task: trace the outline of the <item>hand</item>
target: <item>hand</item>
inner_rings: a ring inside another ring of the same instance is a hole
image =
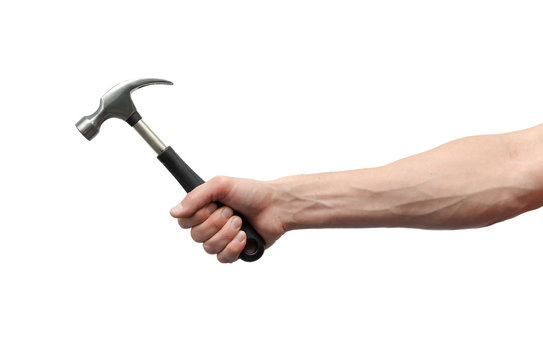
[[[244,215],[266,242],[266,247],[270,246],[281,236],[286,232],[283,218],[278,207],[273,204],[277,202],[278,191],[272,182],[268,182],[219,176],[199,186],[189,193],[182,202],[170,210],[170,214],[177,219],[180,226],[185,229],[192,228],[191,235],[195,242],[202,243],[205,251],[210,254],[216,254],[219,261],[223,263],[230,263],[236,261],[246,244],[246,234],[240,230],[242,224],[240,217],[233,215],[233,209]],[[218,208],[214,201],[220,201],[224,206]]]

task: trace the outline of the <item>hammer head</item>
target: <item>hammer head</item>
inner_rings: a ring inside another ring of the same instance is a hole
[[[132,126],[141,118],[137,112],[131,98],[131,93],[135,90],[148,85],[161,84],[174,85],[170,81],[152,78],[146,78],[142,79],[130,80],[118,84],[105,93],[100,100],[100,107],[92,114],[84,117],[76,123],[77,129],[89,140],[93,139],[98,133],[103,122],[108,119],[113,117],[121,119],[128,122]]]

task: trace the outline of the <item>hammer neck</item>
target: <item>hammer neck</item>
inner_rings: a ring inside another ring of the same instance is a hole
[[[132,127],[136,124],[136,123],[142,119],[141,115],[136,111],[125,121]]]
[[[158,137],[147,125],[141,118],[132,126],[140,135],[150,146],[157,154],[161,154],[165,150],[166,146]]]

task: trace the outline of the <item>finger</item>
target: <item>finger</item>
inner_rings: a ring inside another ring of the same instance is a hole
[[[215,234],[208,240],[204,242],[203,246],[205,251],[210,254],[216,254],[222,251],[226,246],[236,235],[239,231],[241,227],[242,222],[240,216],[232,216],[224,226]]]
[[[243,250],[246,244],[246,235],[244,231],[239,231],[232,241],[230,241],[222,251],[217,254],[217,258],[219,262],[224,263],[231,263],[236,261]]]
[[[227,222],[233,215],[233,210],[230,208],[225,206],[215,210],[211,216],[200,224],[193,227],[191,231],[191,235],[195,242],[204,242],[210,240],[216,233],[220,231]]]
[[[181,202],[170,209],[170,215],[173,217],[177,218],[184,217],[188,217],[193,214],[185,214],[186,212]]]
[[[189,217],[191,216],[207,204],[219,200],[223,200],[227,197],[230,186],[229,178],[221,176],[213,178],[209,181],[197,187],[187,194],[180,204],[179,204],[170,211],[173,217]]]
[[[211,216],[213,212],[217,210],[218,206],[216,203],[211,203],[197,211],[193,216],[189,217],[183,217],[178,219],[178,222],[181,227],[187,229],[193,227],[202,223]]]

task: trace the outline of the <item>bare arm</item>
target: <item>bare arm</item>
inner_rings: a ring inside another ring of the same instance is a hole
[[[218,220],[212,216],[214,209],[204,209],[211,201],[218,200],[244,213],[270,245],[286,231],[305,228],[344,227],[406,227],[430,229],[455,229],[487,226],[513,217],[543,205],[543,124],[536,127],[512,133],[469,137],[456,140],[426,152],[403,159],[382,167],[341,172],[292,176],[268,182],[220,177],[196,189],[183,200],[183,207],[171,211],[183,227],[193,227],[192,238],[205,244],[208,240],[219,245],[207,252],[221,254],[219,260],[234,261],[244,245],[230,242],[239,231],[235,229],[227,236],[217,236],[231,219]]]
[[[311,227],[406,227],[432,229],[454,229],[486,226],[515,216],[543,205],[543,185],[541,176],[543,172],[543,125],[535,128],[507,134],[479,136],[464,138],[451,142],[429,151],[403,159],[383,167],[343,172],[289,177],[277,181],[285,194],[284,202],[290,209],[290,213],[285,222],[288,229]]]

